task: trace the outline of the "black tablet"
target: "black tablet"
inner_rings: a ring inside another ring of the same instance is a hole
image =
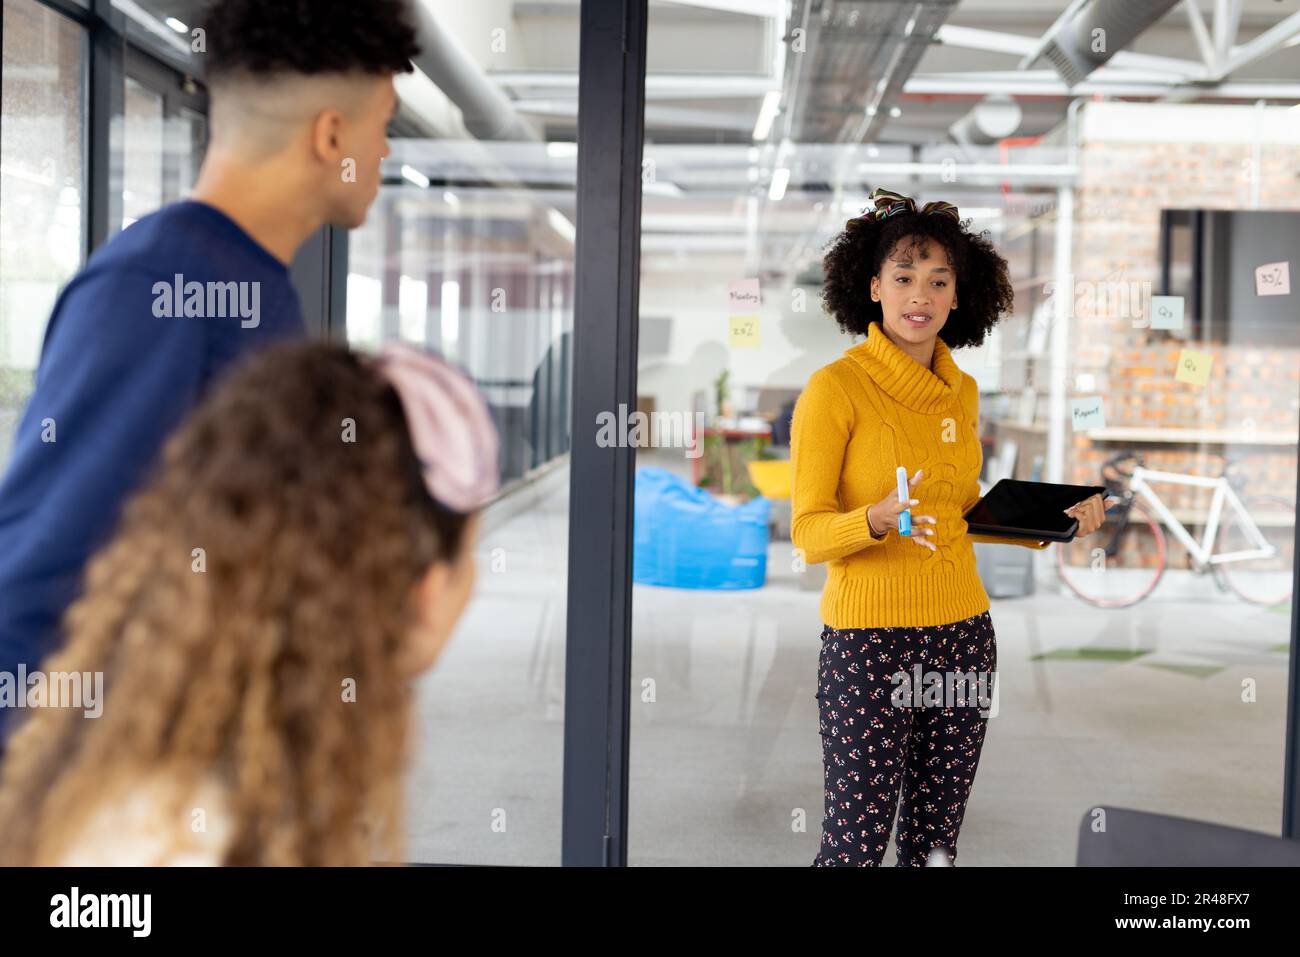
[[[1081,486],[1002,479],[964,516],[970,533],[991,535],[1000,537],[1067,542],[1072,540],[1078,527],[1078,520],[1067,515],[1064,510],[1106,490],[1104,486]]]

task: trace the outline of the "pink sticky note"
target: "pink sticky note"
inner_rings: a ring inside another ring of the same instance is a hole
[[[729,306],[732,314],[746,314],[751,313],[761,306],[760,281],[756,278],[733,281],[729,283]]]
[[[1290,291],[1289,284],[1289,265],[1287,261],[1259,265],[1255,270],[1256,291],[1258,296],[1281,295],[1288,295]]]

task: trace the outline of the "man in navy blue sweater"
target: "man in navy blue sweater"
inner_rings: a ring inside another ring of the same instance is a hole
[[[325,223],[352,228],[361,224],[380,187],[380,161],[390,152],[385,130],[396,108],[395,75],[409,71],[418,46],[403,0],[313,0],[308,17],[294,0],[220,0],[204,20],[212,140],[191,199],[145,217],[102,246],[60,294],[49,322],[33,391],[16,433],[12,460],[0,486],[0,673],[34,672],[60,641],[59,618],[77,595],[87,559],[112,534],[125,500],[147,477],[166,437],[224,369],[242,355],[305,330],[287,268],[302,243]],[[0,701],[0,743],[10,716]]]

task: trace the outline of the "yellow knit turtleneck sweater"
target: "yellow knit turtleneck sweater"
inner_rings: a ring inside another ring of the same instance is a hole
[[[971,618],[989,608],[989,598],[978,575],[972,540],[1044,548],[1049,544],[969,534],[963,515],[978,502],[982,454],[978,430],[978,391],[975,379],[959,370],[945,342],[936,338],[932,372],[893,344],[878,321],[871,324],[867,339],[812,375],[797,403],[792,424],[793,511],[791,539],[809,563],[827,563],[828,577],[820,605],[824,623],[834,628],[933,626]],[[913,525],[915,529],[933,528],[934,551],[910,541],[893,527],[877,540],[869,531],[866,509],[897,490],[896,467],[903,465],[909,477],[924,470],[911,496],[919,501],[911,514],[935,516],[936,524]]]

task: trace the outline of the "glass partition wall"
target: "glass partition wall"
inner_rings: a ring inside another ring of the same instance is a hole
[[[500,433],[502,496],[486,510],[479,544],[476,596],[437,668],[420,682],[418,735],[408,790],[409,846],[412,862],[547,865],[560,863],[570,436],[575,262],[576,88],[566,91],[567,115],[556,116],[509,104],[498,92],[516,69],[577,70],[578,19],[550,22],[538,13],[509,17],[500,5],[425,4],[419,74],[398,80],[404,103],[383,169],[383,186],[366,223],[348,237],[345,337],[364,351],[398,339],[438,351],[465,369],[483,392]],[[538,28],[547,30],[549,44],[524,43]]]
[[[796,89],[790,87],[791,29],[775,6],[765,13],[651,7],[644,162],[637,408],[663,427],[637,449],[632,650],[630,864],[809,865],[818,852],[826,792],[844,777],[824,779],[817,696],[824,565],[809,564],[791,542],[789,416],[810,375],[862,340],[843,335],[820,301],[823,252],[876,187],[952,204],[1007,259],[1015,305],[980,347],[955,351],[954,360],[979,386],[983,492],[1002,478],[1106,486],[1125,499],[1093,536],[1037,552],[1011,545],[975,543],[975,558],[997,634],[997,696],[959,838],[964,865],[1073,865],[1081,819],[1107,803],[1277,833],[1282,809],[1300,370],[1293,300],[1268,287],[1300,238],[1300,192],[1285,172],[1286,134],[1237,143],[1190,120],[1171,136],[1140,111],[1180,110],[1177,105],[1088,103],[1050,134],[984,146],[951,144],[942,128],[917,132],[915,142],[876,141],[880,126],[831,109],[836,56],[849,56],[847,41],[808,46]],[[923,109],[904,101],[902,127]],[[1242,169],[1220,183],[1216,163]],[[713,57],[721,34],[736,39]]]

